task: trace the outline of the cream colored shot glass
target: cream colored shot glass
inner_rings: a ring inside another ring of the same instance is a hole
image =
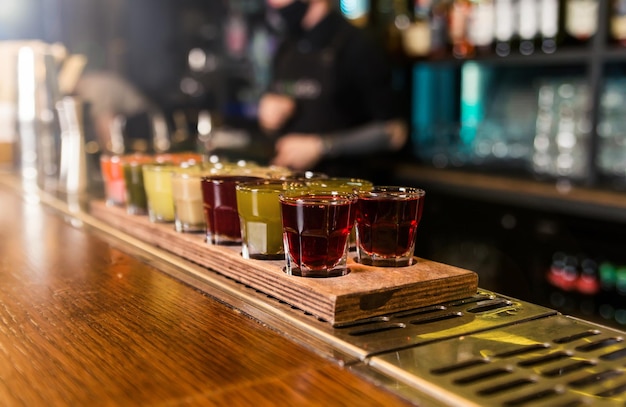
[[[171,177],[174,212],[174,218],[175,230],[179,232],[194,233],[205,232],[206,228],[206,224],[203,205],[203,200],[201,184],[202,173],[182,172],[174,172]]]

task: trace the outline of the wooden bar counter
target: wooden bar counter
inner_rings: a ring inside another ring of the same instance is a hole
[[[403,406],[411,404],[298,342],[292,340],[234,308],[160,270],[151,263],[131,254],[105,237],[29,194],[0,181],[0,406],[103,406],[148,405],[152,406],[203,405],[347,405]]]

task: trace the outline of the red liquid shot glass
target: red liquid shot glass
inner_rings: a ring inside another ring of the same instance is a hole
[[[290,275],[305,277],[333,277],[347,275],[349,271],[347,264],[349,236],[354,224],[355,217],[354,206],[357,195],[349,193],[315,193],[313,194],[284,194],[280,196],[282,223],[283,227],[283,242],[285,251],[286,263],[285,272]]]
[[[206,223],[206,242],[211,244],[222,245],[237,245],[242,243],[242,237],[236,197],[236,186],[240,183],[260,180],[263,178],[250,176],[224,175],[202,177],[201,182],[203,205]]]
[[[390,186],[378,186],[369,191],[359,191],[356,209],[357,261],[363,264],[368,265],[387,267],[399,267],[412,265],[414,261],[414,253],[417,229],[422,216],[425,191],[417,188]]]
[[[122,157],[118,155],[113,155],[103,154],[100,158],[100,164],[104,184],[106,205],[111,206],[125,206],[126,202],[126,195],[124,175],[122,166],[123,162]]]

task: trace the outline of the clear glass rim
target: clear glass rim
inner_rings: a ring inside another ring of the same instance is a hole
[[[225,174],[216,174],[206,175],[206,174],[201,178],[203,182],[216,184],[228,182],[234,182],[238,184],[245,182],[247,182],[259,180],[259,181],[265,179],[262,177],[247,175]]]
[[[307,186],[306,183],[299,181],[284,180],[278,179],[263,179],[255,181],[249,181],[238,183],[236,187],[238,191],[265,193],[274,193],[295,190],[306,190]]]
[[[279,195],[279,200],[282,202],[298,205],[307,204],[320,204],[337,205],[355,203],[358,198],[357,194],[346,192],[335,191],[321,192],[308,192],[296,190],[291,191],[286,191]]]
[[[363,191],[356,192],[359,198],[366,198],[383,197],[406,198],[415,198],[413,197],[421,198],[425,196],[426,192],[424,189],[418,187],[402,186],[374,186],[372,189]]]
[[[331,184],[331,187],[336,185],[357,186],[373,186],[373,182],[365,179],[356,178],[352,178],[346,177],[347,178],[339,177],[330,177],[326,178],[315,178],[307,179],[306,182],[313,185],[322,184]]]

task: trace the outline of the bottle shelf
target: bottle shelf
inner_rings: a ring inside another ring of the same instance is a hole
[[[501,66],[515,66],[515,67],[532,65],[543,66],[570,64],[574,64],[585,65],[592,49],[589,45],[584,47],[571,47],[560,49],[553,53],[549,54],[538,52],[531,55],[524,55],[516,53],[503,57],[493,54],[478,55],[470,58],[455,58],[451,56],[439,57],[409,58],[409,62],[415,64],[425,64],[462,65],[471,61],[487,64]],[[609,51],[605,51],[607,58],[616,61],[626,61],[626,48],[620,49],[616,48]]]
[[[422,187],[428,190],[442,192],[451,195],[463,196],[535,209],[586,217],[609,221],[626,222],[626,193],[574,185],[568,181],[555,181],[549,182],[530,179],[456,169],[440,169],[412,163],[396,164],[395,174],[396,181]]]

